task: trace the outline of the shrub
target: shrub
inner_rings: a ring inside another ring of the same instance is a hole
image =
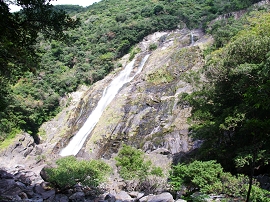
[[[259,187],[255,185],[252,186],[251,194],[250,198],[252,202],[270,202],[270,192],[266,190],[262,189]],[[247,185],[246,188],[248,187]]]
[[[170,183],[173,187],[174,191],[178,191],[184,186],[188,189],[189,193],[186,195],[191,195],[194,191],[199,191],[204,194],[225,194],[230,197],[237,198],[243,200],[246,198],[248,188],[249,178],[243,175],[234,176],[227,172],[223,172],[221,165],[212,160],[203,162],[201,161],[195,161],[189,164],[179,164],[174,166],[170,174]],[[251,196],[252,201],[258,201],[256,202],[266,201],[270,201],[269,198],[270,193],[267,191],[262,189],[257,186],[256,181],[252,187]]]
[[[117,164],[116,164],[119,168],[119,172],[120,176],[127,180],[134,179],[146,179],[148,175],[163,176],[162,169],[159,167],[153,167],[151,161],[145,161],[144,158],[144,154],[142,151],[132,147],[131,146],[123,145],[122,149],[119,152],[117,157],[115,158],[117,162]]]
[[[151,51],[156,50],[158,46],[156,46],[158,45],[154,43],[149,45],[149,50]]]
[[[132,190],[137,189],[135,190],[143,191],[148,194],[156,192],[157,188],[161,188],[165,187],[163,172],[162,168],[158,167],[152,166],[152,162],[148,160],[148,161],[144,160],[144,154],[142,151],[127,145],[123,145],[122,149],[119,152],[117,157],[115,158],[117,162],[116,165],[118,166],[120,175],[123,179],[127,180],[127,184],[131,184],[126,187],[128,190]]]
[[[141,49],[139,48],[133,48],[130,53],[129,60],[130,60],[134,59],[135,55],[141,51]]]
[[[49,176],[48,181],[54,185],[55,187],[63,189],[72,187],[78,183],[80,183],[84,186],[97,187],[100,183],[104,182],[111,171],[111,168],[105,163],[99,160],[93,160],[89,161],[83,160],[77,160],[74,156],[65,157],[60,159],[56,161],[57,167],[53,168],[46,168],[47,175]]]
[[[179,164],[176,166],[174,166],[170,176],[171,183],[174,189],[175,190],[179,190],[182,185],[188,186],[187,187],[191,193],[192,192],[196,190],[200,190],[204,193],[217,193],[221,190],[221,186],[222,186],[221,182],[219,179],[220,174],[224,171],[223,170],[220,164],[218,164],[214,161],[200,162],[202,161],[195,161],[187,165],[183,164]]]

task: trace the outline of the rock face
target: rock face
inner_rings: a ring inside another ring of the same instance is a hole
[[[42,201],[50,196],[49,192],[51,193],[55,191],[47,191],[43,189],[40,185],[38,187],[36,184],[39,177],[33,172],[24,170],[24,168],[17,166],[17,168],[8,171],[4,170],[0,170],[0,191],[1,201],[20,201],[30,199],[34,201]]]
[[[70,191],[64,193],[60,193],[59,190],[52,189],[50,185],[42,181],[37,182],[35,179],[38,177],[32,172],[30,172],[21,167],[16,168],[11,170],[6,170],[0,169],[0,199],[2,202],[15,201],[42,202],[49,202],[53,201],[58,202],[69,202],[78,201],[93,202],[97,201],[110,202],[131,202],[135,201],[168,202],[175,202],[171,194],[166,192],[156,195],[148,195],[144,196],[144,193],[134,192],[134,191],[129,193],[124,191],[122,191],[111,193],[105,192],[99,195],[98,194],[89,192],[89,189],[78,186],[73,189],[68,190]]]
[[[78,155],[87,158],[97,158],[104,157],[109,159],[113,153],[117,153],[120,146],[124,143],[140,148],[146,152],[150,152],[160,149],[166,150],[166,154],[175,154],[192,150],[194,146],[191,140],[188,136],[188,128],[187,119],[190,115],[190,108],[179,104],[181,93],[189,93],[193,90],[189,82],[197,82],[195,81],[189,81],[187,71],[195,71],[201,68],[203,64],[202,50],[205,43],[211,42],[211,38],[206,36],[199,30],[192,30],[192,36],[195,43],[191,44],[191,31],[187,29],[168,32],[159,32],[145,38],[138,46],[142,50],[136,57],[135,66],[139,66],[140,62],[145,54],[151,54],[141,73],[134,78],[133,81],[125,85],[106,109],[93,131],[89,134],[88,139],[83,148]],[[102,95],[103,90],[112,80],[119,70],[118,68],[111,74],[101,81],[93,85],[82,97],[77,106],[69,116],[74,118],[68,120],[69,128],[58,142],[54,148],[54,152],[58,153],[62,147],[67,144],[71,136],[75,135],[89,115]],[[158,48],[153,51],[149,51],[149,44],[157,44]],[[128,62],[128,55],[120,61],[125,66]]]
[[[8,147],[0,151],[0,169],[1,167],[8,168],[12,168],[14,169],[18,167],[31,169],[37,175],[44,165],[42,164],[43,158],[45,158],[43,151],[44,151],[44,145],[37,145],[34,140],[32,136],[27,133],[23,133],[19,135],[18,135]]]

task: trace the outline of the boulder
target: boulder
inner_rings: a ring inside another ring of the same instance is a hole
[[[129,192],[129,194],[131,197],[136,199],[137,200],[143,197],[144,195],[144,193],[142,193],[135,191],[131,191],[133,192]]]
[[[5,170],[0,169],[0,179],[13,179],[14,177],[15,176],[9,173]]]
[[[124,191],[120,191],[120,192],[116,194],[115,198],[117,199],[115,200],[120,202],[121,201],[133,201],[133,200],[130,195],[126,192]]]
[[[48,190],[48,191],[43,188],[42,185],[36,185],[34,188],[34,192],[40,195],[42,195],[40,196],[44,199],[46,199],[54,197],[55,193],[55,190]]]
[[[116,197],[112,194],[110,193],[106,195],[104,199],[106,200],[104,201],[111,202],[115,202],[116,201]]]
[[[68,198],[72,201],[84,201],[85,196],[84,192],[77,192],[73,194]]]
[[[47,165],[45,166],[41,169],[40,174],[41,178],[46,182],[50,181],[49,180],[49,177],[46,171],[47,168],[51,168],[51,167]]]
[[[56,194],[53,200],[51,201],[60,202],[69,202],[69,199],[66,195],[62,194]]]
[[[149,201],[147,202],[174,202],[173,196],[169,193],[168,192],[164,192],[164,193],[157,195],[153,196],[147,200]]]

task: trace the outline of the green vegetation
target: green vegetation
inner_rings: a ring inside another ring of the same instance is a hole
[[[208,29],[207,24],[219,15],[246,8],[259,0],[154,0],[139,0],[135,1],[105,0],[86,8],[75,6],[52,6],[41,0],[30,4],[29,1],[14,1],[25,9],[16,13],[10,13],[6,2],[0,2],[0,23],[1,27],[0,40],[0,132],[1,148],[5,147],[11,142],[18,132],[25,131],[33,135],[38,142],[37,134],[40,125],[57,114],[59,107],[59,100],[68,93],[74,91],[81,84],[92,84],[101,79],[116,67],[115,61],[126,53],[130,53],[130,61],[140,51],[134,46],[147,35],[157,31],[172,30],[186,24],[188,28],[203,28],[215,38],[214,45],[204,52],[206,63],[203,73],[207,82],[201,83],[197,73],[186,75],[186,81],[199,82],[195,86],[201,90],[190,94],[183,94],[183,104],[192,106],[191,131],[193,138],[204,140],[196,158],[207,162],[195,161],[188,165],[178,165],[173,168],[171,179],[173,187],[177,190],[183,185],[187,186],[190,192],[198,190],[206,194],[211,192],[227,194],[234,197],[247,197],[246,201],[267,201],[265,192],[255,185],[252,187],[254,174],[265,171],[269,173],[270,145],[270,106],[269,102],[270,92],[269,68],[270,62],[270,16],[268,11],[249,12],[239,20],[228,18],[212,23]],[[98,186],[110,170],[107,165],[99,161],[78,161],[72,157],[57,160],[57,168],[48,169],[51,184],[60,188],[68,188],[79,182],[88,186]],[[162,168],[151,167],[151,161],[145,161],[142,152],[124,144],[116,159],[120,174],[125,179],[136,179],[144,181],[151,176],[162,176]],[[177,51],[171,59],[172,63],[170,67],[165,66],[147,76],[148,81],[157,84],[171,82],[175,77],[169,69],[185,70],[195,65],[198,51],[193,47]],[[241,175],[233,176],[229,173],[249,175],[249,179]],[[157,44],[151,44],[150,50],[157,49]],[[61,8],[73,16],[70,18]],[[45,157],[41,156],[36,160],[41,160]],[[82,22],[78,28],[79,22],[78,17]]]
[[[100,160],[93,160],[89,161],[83,160],[78,160],[73,156],[62,158],[56,161],[57,167],[55,168],[46,168],[46,172],[49,177],[49,182],[57,188],[64,189],[70,188],[79,183],[84,186],[87,186],[95,188],[103,182],[104,182],[111,171],[111,168],[105,163]]]
[[[162,169],[159,167],[153,167],[151,161],[145,161],[144,154],[142,151],[132,147],[124,144],[122,148],[119,152],[117,157],[115,158],[117,162],[117,164],[116,164],[119,168],[119,173],[121,177],[127,180],[136,179],[145,180],[148,176],[152,175],[161,176],[163,175]]]
[[[248,187],[249,179],[243,175],[239,175],[236,177],[227,172],[224,172],[221,165],[212,160],[213,161],[195,161],[189,164],[179,164],[173,167],[172,171],[170,175],[170,183],[175,191],[181,190],[182,186],[184,186],[189,190],[184,194],[188,197],[197,190],[204,194],[202,198],[204,198],[209,194],[225,194],[229,197],[237,198],[239,201],[243,201],[247,193]],[[253,188],[251,196],[251,201],[269,201],[269,192],[261,189],[256,184]]]
[[[208,21],[224,13],[245,8],[259,0],[210,0],[206,1],[198,0],[176,0],[172,1],[134,0],[127,1],[115,0],[102,1],[85,8],[79,6],[63,5],[54,7],[40,0],[31,3],[31,10],[28,5],[30,1],[17,1],[17,4],[23,5],[23,11],[16,13],[10,13],[6,3],[0,3],[1,17],[0,23],[2,28],[0,36],[1,49],[0,54],[1,67],[0,74],[0,136],[4,139],[15,129],[23,130],[37,136],[39,126],[57,113],[59,109],[59,100],[68,93],[75,90],[81,84],[92,84],[106,75],[116,66],[115,60],[130,51],[132,47],[146,36],[156,31],[175,29],[184,23],[190,28],[205,27]],[[52,39],[63,39],[69,36],[69,40],[64,43]],[[137,53],[135,48],[131,53],[130,60]],[[81,25],[75,28],[78,24],[77,18],[81,18]],[[67,16],[60,8],[70,14],[72,18]],[[50,38],[50,43],[46,42]]]
[[[151,51],[156,50],[158,46],[156,46],[158,45],[154,43],[149,45],[149,50]]]
[[[1,27],[0,40],[0,64],[1,62],[0,71],[0,140],[13,138],[14,131],[18,131],[22,130],[36,135],[38,126],[43,122],[54,116],[59,105],[59,95],[45,82],[38,76],[40,69],[39,65],[41,52],[37,45],[40,40],[41,34],[46,41],[55,39],[56,40],[67,41],[68,37],[67,30],[73,29],[79,25],[79,21],[71,18],[64,12],[54,10],[52,6],[43,0],[31,1],[21,0],[23,1],[0,1],[0,23]],[[23,8],[20,12],[10,13],[8,5],[13,4],[19,5]]]
[[[197,157],[203,160],[208,160],[215,159],[228,171],[235,173],[243,173],[249,176],[248,188],[246,201],[250,201],[253,196],[249,195],[259,190],[259,188],[252,188],[252,182],[255,171],[259,173],[264,169],[269,172],[268,164],[270,157],[270,152],[269,147],[270,141],[269,120],[270,106],[269,102],[270,90],[269,60],[270,52],[270,16],[268,12],[260,11],[249,13],[238,22],[232,21],[227,24],[227,34],[223,37],[215,33],[220,33],[225,31],[221,22],[213,31],[216,41],[213,51],[207,57],[204,73],[208,82],[202,83],[200,90],[189,95],[187,94],[183,95],[183,103],[188,102],[192,107],[192,113],[191,122],[192,124],[191,133],[194,138],[204,140]]]
[[[117,167],[118,167],[118,172],[122,178],[126,181],[127,187],[125,188],[139,191],[143,191],[145,193],[150,194],[157,193],[157,191],[166,187],[166,174],[162,168],[153,166],[151,161],[145,159],[144,152],[133,147],[125,145],[119,150],[118,154],[115,158]],[[131,184],[131,187],[128,185]]]
[[[160,68],[156,71],[148,74],[147,77],[147,81],[152,83],[156,85],[167,83],[168,83],[174,80],[173,74],[172,76],[171,73],[167,68],[166,66],[162,66],[164,67]]]

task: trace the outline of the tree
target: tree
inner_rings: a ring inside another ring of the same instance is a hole
[[[249,168],[249,187],[246,201],[249,201],[254,173],[256,167],[262,167],[269,163],[270,155],[270,151],[269,147],[270,141],[270,120],[269,116],[270,112],[270,104],[269,100],[270,92],[270,74],[269,70],[270,52],[270,32],[269,28],[270,18],[270,14],[266,14],[250,19],[254,25],[241,31],[223,48],[212,53],[207,61],[205,74],[208,80],[201,90],[190,95],[184,95],[186,101],[190,103],[193,108],[192,118],[194,124],[192,128],[192,132],[194,137],[205,140],[201,148],[204,154],[204,158],[208,158],[217,159],[224,166],[228,169],[236,171],[232,164],[241,169],[243,173]]]
[[[79,24],[79,20],[71,19],[64,11],[52,9],[54,8],[50,4],[50,0],[37,0],[33,1],[27,0],[19,0],[15,1],[0,1],[0,25],[1,29],[0,38],[0,60],[1,64],[0,69],[0,76],[7,78],[12,82],[16,82],[23,72],[28,71],[34,72],[37,67],[36,63],[38,59],[38,56],[35,49],[36,40],[40,33],[44,36],[45,39],[53,39],[64,40],[67,36],[64,31],[71,28],[75,28]],[[8,6],[11,4],[22,6],[21,12],[11,13]]]

